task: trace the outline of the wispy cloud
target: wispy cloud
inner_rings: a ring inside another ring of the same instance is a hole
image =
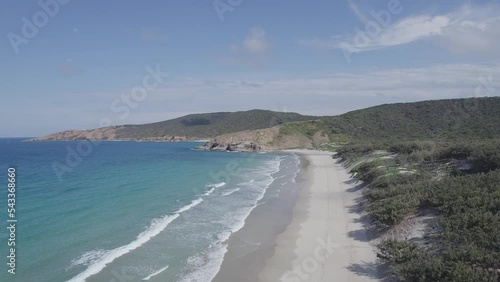
[[[262,65],[268,62],[271,57],[272,43],[266,31],[260,27],[252,27],[241,42],[232,44],[229,47],[229,54],[217,57],[217,61],[224,64],[240,66],[254,67]]]
[[[445,47],[458,54],[475,54],[480,53],[487,54],[500,54],[500,6],[496,4],[493,4],[479,8],[475,8],[470,6],[465,6],[451,17],[450,24],[443,28],[440,34],[435,38],[435,42]]]
[[[267,52],[271,48],[271,44],[269,39],[265,30],[259,27],[255,27],[253,28],[252,28],[247,36],[244,40],[242,44],[243,49],[248,52],[255,53],[262,53]]]
[[[457,54],[484,54],[499,53],[500,39],[500,7],[496,2],[482,6],[465,5],[450,13],[438,15],[416,15],[403,18],[390,24],[385,28],[374,20],[370,21],[379,25],[381,31],[371,38],[365,31],[365,27],[354,28],[355,32],[348,36],[336,36],[324,39],[320,38],[305,39],[300,41],[300,44],[317,48],[342,49],[351,53],[357,53],[397,46],[424,40],[432,42]],[[358,18],[363,15],[356,7],[354,12]]]
[[[366,16],[364,14],[358,7],[353,0],[348,0],[348,3],[350,8],[356,16],[361,22],[365,23],[371,20]]]
[[[151,95],[152,103],[160,105],[163,110],[166,104],[174,110],[180,108],[198,112],[224,110],[230,111],[253,108],[267,108],[271,105],[283,105],[300,112],[312,114],[338,114],[351,110],[384,103],[420,101],[421,100],[475,97],[477,86],[482,84],[481,78],[493,77],[481,92],[480,96],[500,96],[500,65],[481,65],[453,64],[451,65],[441,65],[425,68],[412,68],[383,70],[360,73],[340,73],[310,78],[299,78],[244,81],[240,80],[230,81],[198,81],[194,80],[172,83],[168,88],[160,89]]]
[[[246,110],[256,108],[280,110],[284,108],[305,114],[322,115],[332,115],[339,114],[352,110],[386,103],[407,102],[424,100],[469,97],[476,97],[476,88],[480,86],[479,96],[500,96],[500,65],[450,64],[419,68],[406,68],[370,71],[362,73],[342,73],[306,78],[257,79],[249,80],[242,78],[232,80],[216,79],[173,79],[161,89],[153,90],[141,106],[134,110],[127,119],[126,123],[143,123],[160,121],[191,113]],[[55,93],[53,99],[48,99],[44,96],[31,97],[13,96],[11,103],[24,105],[23,111],[29,113],[22,119],[14,119],[4,130],[10,133],[18,129],[45,134],[55,131],[71,128],[77,129],[94,128],[103,117],[108,117],[114,114],[109,106],[112,101],[127,91],[127,89],[117,89],[112,92],[86,93]],[[19,111],[8,104],[0,104],[0,119],[7,120]],[[38,128],[40,124],[55,126],[45,128],[46,132],[40,132]]]

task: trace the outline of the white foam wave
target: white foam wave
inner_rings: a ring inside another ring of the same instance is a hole
[[[206,187],[215,188],[219,188],[224,186],[225,185],[227,184],[224,182],[219,182],[221,183],[210,184],[206,185]]]
[[[227,196],[233,194],[235,192],[239,191],[240,189],[241,188],[238,188],[222,193],[222,196]]]
[[[203,200],[202,198],[198,198],[198,199],[192,201],[190,204],[183,207],[179,209],[176,213],[177,214],[183,213],[184,212],[203,202]]]
[[[81,257],[77,259],[73,259],[70,266],[65,269],[68,270],[76,266],[81,265],[87,266],[97,260],[101,258],[107,251],[102,249],[97,249],[99,250],[94,250],[84,253]]]
[[[237,184],[242,186],[244,185],[249,184],[256,182],[255,181],[255,179],[251,179],[250,181],[244,182]]]
[[[281,163],[283,159],[277,158],[273,161],[267,162],[268,165],[264,170],[260,169],[256,170],[260,173],[265,173],[266,179],[256,181],[253,179],[247,182],[238,184],[239,185],[252,183],[263,188],[261,192],[257,195],[252,206],[239,210],[239,212],[233,212],[239,214],[238,218],[228,230],[219,234],[216,242],[212,244],[209,249],[205,252],[198,253],[188,259],[187,262],[192,271],[184,276],[181,281],[183,282],[202,281],[211,281],[219,271],[228,248],[227,241],[231,235],[244,227],[246,220],[252,211],[259,205],[264,203],[259,203],[263,198],[267,190],[275,180],[275,179],[272,175],[280,170]],[[237,189],[225,192],[221,195],[226,196],[239,190],[239,187]]]
[[[189,258],[187,262],[195,271],[190,273],[185,276],[180,280],[181,282],[206,281],[212,281],[216,275],[220,268],[221,263],[227,250],[227,245],[218,244],[220,245],[213,250],[206,253],[199,253]]]
[[[188,259],[187,262],[193,271],[183,277],[181,282],[206,281],[211,281],[216,276],[220,269],[228,247],[227,241],[232,234],[240,230],[245,224],[245,220],[251,212],[258,204],[249,209],[242,212],[241,220],[231,227],[230,231],[222,233],[218,235],[218,241],[212,244],[210,249],[206,252],[198,253]],[[257,203],[262,197],[256,200]]]
[[[213,188],[211,189],[204,194],[204,196],[208,196],[215,191],[215,188]]]
[[[207,192],[202,195],[207,196],[208,196],[214,192],[216,188],[219,188],[224,186],[227,184],[224,182],[219,182],[221,183],[209,184],[204,187],[212,188],[211,189],[207,191]]]
[[[169,265],[167,265],[167,266],[157,271],[142,279],[142,281],[146,281],[153,277],[154,276],[158,275],[159,274],[169,268]]]
[[[192,208],[202,202],[204,199],[198,198],[187,205],[181,208],[172,215],[167,215],[161,218],[153,219],[149,227],[137,236],[135,240],[126,245],[121,246],[112,250],[110,250],[102,254],[100,258],[92,263],[87,269],[71,279],[67,282],[79,282],[84,281],[89,277],[98,273],[104,269],[107,265],[116,259],[143,245],[161,232],[174,220],[182,213]]]
[[[201,252],[194,255],[188,258],[186,262],[194,271],[183,277],[182,282],[205,281],[211,281],[216,275],[219,271],[228,246],[226,242],[233,233],[240,229],[243,225],[239,226],[235,226],[230,232],[223,232],[217,235],[217,242],[211,244],[209,250],[206,252]]]
[[[297,154],[295,157],[295,160],[296,170],[292,179],[292,182],[295,183],[296,183],[296,179],[298,175],[298,174],[300,171],[300,159]]]

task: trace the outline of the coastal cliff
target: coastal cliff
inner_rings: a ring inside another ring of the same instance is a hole
[[[275,126],[270,128],[255,130],[251,130],[222,135],[211,139],[202,146],[196,149],[215,151],[269,151],[296,148],[310,147],[324,143],[328,143],[330,139],[327,134],[316,125],[321,122],[315,121],[311,121],[303,124],[310,132],[308,134],[296,129],[293,123]]]

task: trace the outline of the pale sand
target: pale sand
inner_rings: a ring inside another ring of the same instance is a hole
[[[296,282],[301,281],[380,281],[380,273],[375,254],[365,220],[360,216],[361,185],[356,185],[356,181],[350,178],[345,168],[332,157],[332,153],[317,151],[296,150],[295,152],[305,156],[309,161],[307,176],[309,183],[301,191],[295,207],[292,221],[284,232],[278,236],[274,255],[266,261],[265,265],[259,276],[259,281],[271,282],[282,281]]]

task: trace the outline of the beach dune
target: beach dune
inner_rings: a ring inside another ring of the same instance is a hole
[[[307,184],[301,189],[300,194],[293,212],[293,220],[284,232],[278,236],[274,254],[267,260],[258,280],[267,282],[284,281],[290,282],[307,281],[375,281],[380,280],[376,257],[369,234],[366,230],[366,223],[360,213],[361,185],[351,178],[345,168],[333,158],[331,152],[297,150],[293,152],[303,155],[309,162],[307,169]]]

